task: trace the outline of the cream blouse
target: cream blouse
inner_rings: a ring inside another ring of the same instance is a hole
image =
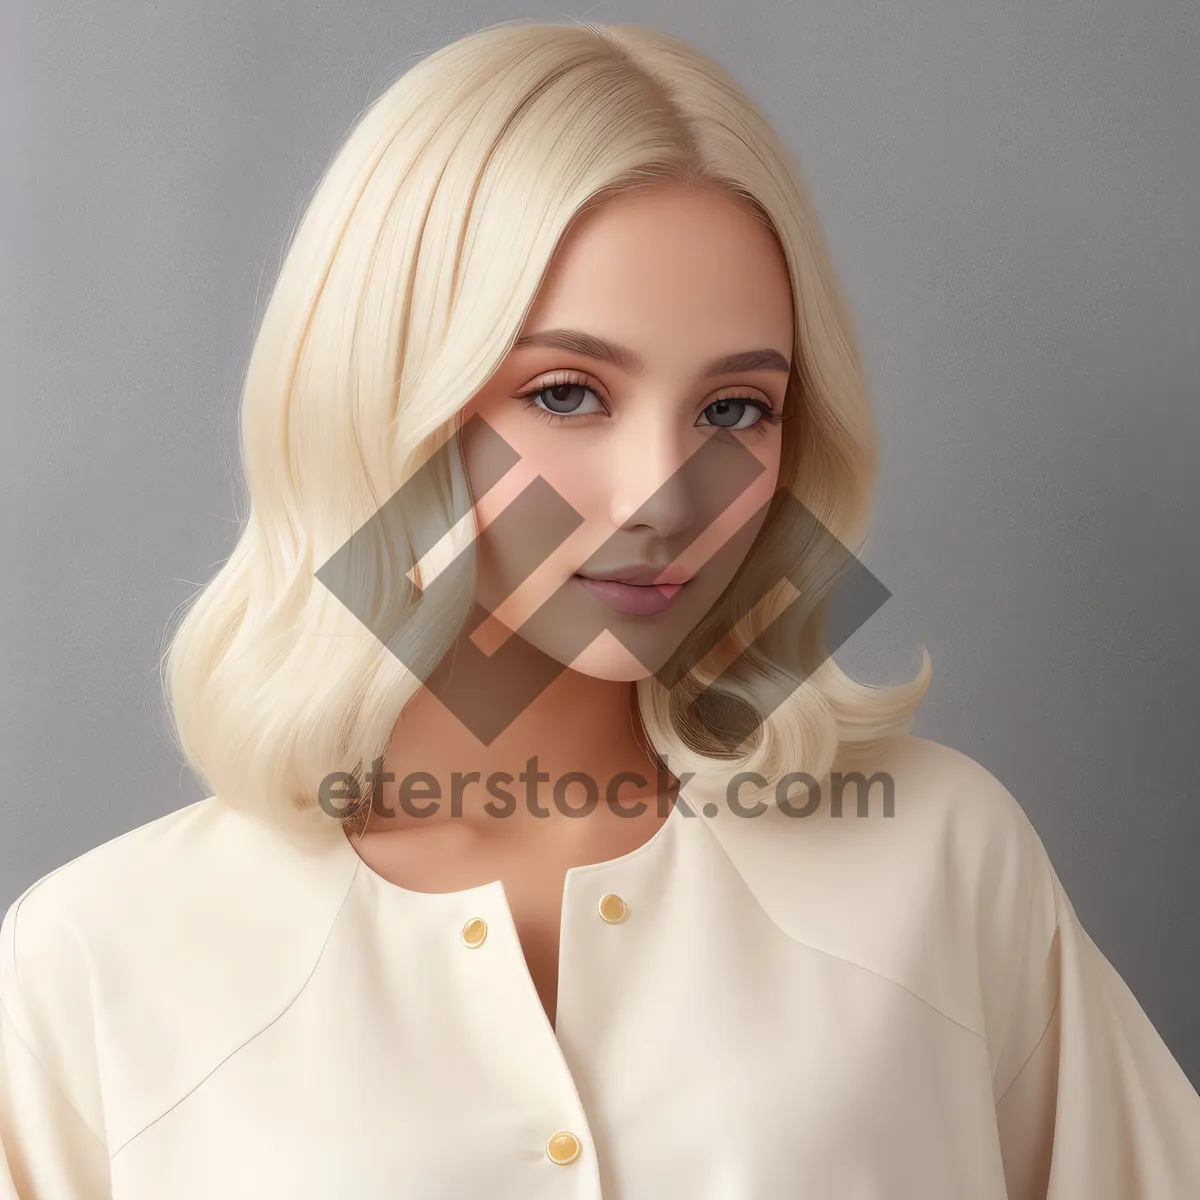
[[[1007,789],[971,758],[924,738],[889,739],[874,765],[894,778],[895,814],[886,817],[877,791],[866,816],[825,803],[806,819],[772,808],[754,819],[678,806],[644,846],[617,859],[568,871],[563,898],[556,1030],[550,1025],[528,972],[501,881],[446,894],[414,893],[372,873],[329,817],[311,836],[287,835],[210,797],[119,836],[42,878],[9,908],[0,937],[0,1196],[25,1200],[443,1200],[1030,1200],[1196,1200],[1200,1195],[1200,1099],[1127,987],[1082,928],[1033,828]]]

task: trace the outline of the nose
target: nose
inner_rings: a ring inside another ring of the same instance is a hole
[[[696,486],[695,473],[683,469],[694,446],[687,438],[677,414],[651,413],[627,422],[610,446],[610,518],[615,529],[648,531],[661,538],[677,535],[695,519],[696,505],[692,489]]]

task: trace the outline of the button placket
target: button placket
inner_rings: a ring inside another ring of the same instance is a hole
[[[479,994],[486,996],[494,1018],[500,1016],[507,1002],[516,1002],[519,991],[521,1010],[508,1010],[521,1025],[513,1030],[513,1037],[496,1042],[497,1053],[511,1054],[513,1045],[525,1042],[531,1030],[522,1023],[535,1011],[547,1055],[546,1094],[534,1101],[539,1109],[549,1099],[541,1118],[550,1117],[543,1129],[539,1156],[545,1165],[574,1166],[591,1176],[579,1200],[599,1200],[599,1182],[594,1166],[588,1171],[590,1136],[588,1123],[570,1067],[538,997],[520,943],[506,891],[500,883],[493,894],[475,898],[474,904],[461,906],[451,935],[457,937],[460,954],[475,951],[493,961],[483,971],[489,983]],[[527,1052],[521,1058],[523,1080],[528,1083],[542,1074]]]
[[[622,981],[629,970],[641,970],[650,929],[656,927],[656,909],[663,890],[662,871],[673,871],[674,847],[692,806],[680,799],[651,839],[620,858],[571,868],[566,875],[560,947],[556,1035],[568,1061],[589,1062],[589,1047],[604,1037],[622,1003]]]

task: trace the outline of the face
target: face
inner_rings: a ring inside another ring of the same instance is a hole
[[[463,450],[479,523],[477,599],[492,616],[472,636],[491,655],[514,632],[564,666],[598,678],[635,681],[656,671],[719,598],[745,558],[778,483],[784,401],[793,351],[794,318],[788,270],[772,234],[724,189],[664,185],[618,196],[583,214],[562,239],[514,348],[464,412]],[[469,418],[478,414],[520,459],[494,487],[496,443]]]

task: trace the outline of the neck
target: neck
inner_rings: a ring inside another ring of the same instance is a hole
[[[610,794],[617,796],[621,805],[633,807],[639,800],[653,809],[655,797],[673,793],[676,781],[659,767],[638,721],[635,688],[631,682],[599,680],[568,669],[561,672],[502,732],[486,745],[424,686],[404,708],[382,762],[368,829],[426,828],[452,817],[477,826],[495,823],[496,809],[507,809],[503,825],[510,829],[546,828],[571,818],[570,810],[583,809],[596,794],[595,816],[603,821]],[[421,817],[413,812],[436,802],[436,811]]]

